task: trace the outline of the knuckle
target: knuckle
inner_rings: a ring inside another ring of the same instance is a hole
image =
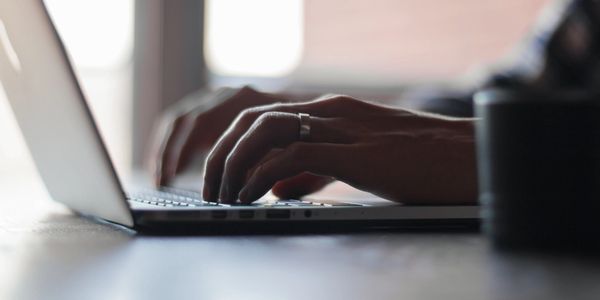
[[[257,94],[257,91],[248,85],[244,85],[246,86],[238,87],[233,87],[225,88],[223,92],[230,93],[230,94],[232,98],[243,98],[251,96]]]
[[[264,121],[269,118],[276,118],[281,114],[277,110],[284,104],[278,103],[272,103],[272,104],[260,106],[253,107],[242,110],[238,116],[238,123],[244,126],[250,126],[255,123],[259,123]]]
[[[257,128],[266,128],[274,126],[278,124],[281,118],[281,113],[277,112],[264,112],[256,119],[255,123]]]
[[[248,108],[246,109],[245,109],[240,113],[238,118],[238,122],[243,125],[249,125],[253,123],[260,114],[260,111],[256,108]]]
[[[338,96],[338,94],[330,93],[326,93],[328,94],[322,94],[319,98],[318,96],[317,100],[324,101],[328,101]]]
[[[249,85],[245,85],[241,87],[238,92],[241,94],[251,94],[256,93],[256,90],[254,89]]]
[[[337,95],[331,98],[330,98],[332,102],[339,103],[352,103],[356,101],[355,99],[346,95]]]
[[[326,94],[321,97],[319,101],[321,104],[328,105],[338,105],[343,103],[344,104],[352,104],[356,102],[357,102],[357,100],[351,97],[346,95],[336,94]]]

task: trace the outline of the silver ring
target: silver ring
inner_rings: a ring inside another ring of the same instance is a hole
[[[298,113],[300,127],[299,128],[299,137],[301,141],[306,141],[309,139],[311,130],[310,117],[310,115],[306,113]]]

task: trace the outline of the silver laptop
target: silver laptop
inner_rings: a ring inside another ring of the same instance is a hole
[[[370,202],[320,202],[294,199],[262,202],[243,206],[214,204],[203,201],[199,193],[179,189],[146,190],[127,193],[120,182],[99,134],[64,47],[41,0],[20,0],[16,1],[0,1],[0,79],[37,168],[52,198],[81,214],[142,231],[200,230],[206,232],[275,230],[318,230],[406,226],[459,226],[477,224],[479,210],[477,206],[405,206],[386,201]]]

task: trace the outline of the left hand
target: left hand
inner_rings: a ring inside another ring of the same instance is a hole
[[[473,128],[473,120],[448,118],[377,105],[344,96],[334,96],[309,102],[290,104],[276,104],[247,109],[239,116],[211,150],[206,162],[203,195],[206,200],[232,203],[238,199],[245,204],[255,201],[271,189],[277,182],[306,172],[343,181],[355,187],[398,202],[427,204],[431,203],[442,204],[473,203],[476,199],[477,190]],[[299,121],[297,113],[311,114],[311,136],[305,141],[299,141]]]

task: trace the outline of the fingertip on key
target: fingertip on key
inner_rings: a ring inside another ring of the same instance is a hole
[[[154,179],[154,184],[156,188],[160,188],[162,186],[166,185],[166,178],[159,173],[156,173]]]
[[[202,195],[205,201],[212,202],[214,202],[214,198],[213,200],[212,197],[209,186],[206,183],[203,188]]]
[[[248,189],[249,188],[245,187],[240,191],[239,198],[240,202],[244,203],[248,203]]]

